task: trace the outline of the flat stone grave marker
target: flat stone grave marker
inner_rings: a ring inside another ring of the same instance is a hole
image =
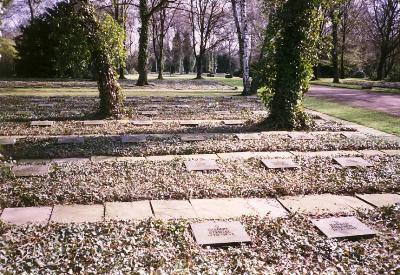
[[[147,136],[145,135],[124,135],[126,136],[122,136],[121,139],[122,143],[142,143],[147,141]]]
[[[207,138],[203,135],[195,134],[185,134],[180,136],[181,141],[187,142],[200,141],[205,141],[206,139]]]
[[[199,125],[199,121],[193,120],[187,120],[183,121],[179,121],[180,125],[183,126],[197,126]]]
[[[249,133],[245,134],[236,134],[236,137],[240,140],[259,140],[261,138],[259,134],[255,133]]]
[[[13,166],[11,170],[14,176],[17,177],[29,177],[46,176],[49,174],[51,165],[47,164],[48,165],[23,165]]]
[[[336,162],[343,167],[368,167],[373,166],[371,163],[359,157],[337,157],[339,158],[334,158],[335,162]]]
[[[367,237],[372,236],[377,233],[371,229],[363,223],[354,217],[331,217],[333,218],[317,219],[311,219],[312,223],[324,234],[330,239],[333,238],[344,238]]]
[[[136,121],[131,121],[131,125],[132,124],[136,126],[149,126],[153,125],[153,122],[150,120],[134,120]]]
[[[47,224],[49,220],[52,211],[52,207],[24,207],[22,208],[6,208],[2,213],[0,219],[4,222],[16,225],[22,225],[31,223],[34,224]]]
[[[232,114],[228,111],[215,111],[215,114],[220,115],[229,115]]]
[[[102,221],[104,212],[104,205],[57,205],[54,206],[52,215],[50,220],[54,222],[61,223],[73,223],[94,222],[98,222]]]
[[[262,162],[265,167],[269,169],[285,169],[297,168],[301,167],[297,164],[291,159],[288,159],[280,158],[278,159],[262,159]]]
[[[75,136],[71,137],[62,137],[58,138],[57,143],[60,144],[83,144],[84,142],[84,138],[82,137],[78,137]]]
[[[353,138],[366,138],[368,137],[364,134],[359,132],[352,132],[348,131],[350,132],[342,132],[341,135],[345,137],[350,139]]]
[[[16,142],[16,138],[8,137],[1,137],[0,140],[0,145],[14,145]]]
[[[251,241],[250,237],[241,223],[237,221],[230,222],[214,221],[209,221],[211,222],[195,223],[190,224],[192,232],[197,243],[198,244],[204,246],[211,246],[232,245],[242,243],[250,243]]]
[[[292,139],[299,140],[314,140],[315,138],[315,137],[308,133],[298,132],[291,132],[287,135]]]
[[[237,125],[241,125],[245,124],[245,121],[243,120],[225,120],[222,122],[226,125],[232,126]]]
[[[138,113],[145,116],[154,116],[158,115],[158,112],[156,111],[142,111]]]
[[[220,170],[220,167],[216,161],[211,159],[203,160],[199,159],[201,160],[189,160],[184,162],[184,163],[186,167],[187,171],[191,172],[192,171],[203,171],[216,170]]]
[[[356,197],[376,207],[381,207],[390,206],[398,204],[400,204],[400,195],[398,194],[356,194]]]
[[[198,218],[192,206],[189,201],[185,200],[152,200],[151,202],[152,208],[154,212],[155,217],[161,219],[189,219]]]
[[[96,126],[105,125],[106,123],[106,121],[102,120],[88,120],[86,121],[85,122],[84,120],[83,125],[88,126]]]
[[[31,126],[49,127],[54,125],[56,123],[53,121],[32,121],[30,125]]]
[[[110,202],[105,204],[105,219],[108,220],[140,220],[147,219],[153,216],[152,210],[149,201],[137,201],[133,202]]]

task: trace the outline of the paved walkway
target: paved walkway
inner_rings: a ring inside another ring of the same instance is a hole
[[[307,95],[309,96],[321,98],[325,98],[330,100],[348,105],[355,107],[359,107],[363,108],[382,112],[390,114],[396,116],[400,116],[400,94],[379,93],[360,90],[340,88],[336,88],[325,86],[321,86],[313,85]]]
[[[229,198],[207,199],[173,200],[159,200],[127,202],[108,202],[104,204],[92,205],[60,205],[45,207],[35,207],[7,208],[0,212],[0,221],[16,225],[32,224],[46,224],[50,222],[67,223],[100,222],[110,220],[141,220],[151,218],[166,220],[175,219],[209,219],[213,220],[237,218],[244,216],[267,216],[271,218],[285,217],[288,212],[298,212],[306,214],[339,213],[353,213],[358,209],[371,209],[378,207],[394,205],[400,203],[400,194],[357,194],[353,196],[346,196],[326,194],[276,198]]]

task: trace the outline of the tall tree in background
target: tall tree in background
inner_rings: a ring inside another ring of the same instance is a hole
[[[152,3],[152,5],[149,5],[148,0],[139,0],[139,14],[141,25],[139,32],[139,42],[138,65],[138,69],[139,77],[136,84],[137,86],[141,86],[148,85],[147,69],[148,53],[148,48],[149,30],[150,20],[153,14],[164,8],[167,4],[175,2],[172,0],[159,0]]]
[[[239,48],[239,56],[241,71],[243,75],[243,90],[242,95],[251,95],[250,70],[249,64],[250,62],[250,52],[249,45],[250,47],[249,38],[248,24],[247,13],[247,5],[246,0],[231,0],[232,9],[233,11],[233,15],[237,31],[238,40]]]
[[[169,4],[168,2],[158,11],[152,14],[152,37],[153,51],[155,55],[156,60],[158,69],[158,79],[161,80],[163,79],[164,62],[164,43],[165,37],[167,33],[172,25],[173,21],[177,8],[169,9],[168,10]],[[153,7],[155,0],[153,0]]]
[[[331,21],[331,29],[332,41],[331,58],[333,70],[333,83],[339,83],[339,70],[338,49],[339,45],[338,44],[339,26],[341,14],[341,10],[340,12],[341,6],[340,1],[333,1],[332,6],[329,12],[329,14]]]
[[[190,0],[189,11],[189,18],[192,30],[192,48],[196,61],[196,70],[197,72],[196,79],[202,79],[203,60],[207,51],[214,48],[224,38],[215,39],[211,41],[212,36],[216,31],[222,27],[222,20],[225,14],[225,4],[223,1],[213,0]]]
[[[398,0],[368,0],[366,2],[368,6],[368,11],[370,22],[370,31],[374,44],[378,46],[378,50],[377,52],[378,58],[376,70],[376,76],[377,80],[383,80],[389,74],[393,67],[397,56],[400,54],[400,4]]]
[[[186,31],[186,32],[183,33],[182,45],[183,63],[183,67],[185,74],[189,74],[190,70],[191,72],[192,62],[192,49],[191,47],[192,43],[190,35],[190,33]]]
[[[319,39],[320,9],[321,0],[288,0],[282,4],[273,18],[273,22],[268,26],[266,38],[267,41],[265,49],[267,52],[268,61],[265,65],[264,71],[266,75],[265,89],[261,94],[263,101],[269,106],[271,113],[265,122],[268,127],[276,129],[301,129],[307,127],[308,117],[304,111],[303,102],[304,95],[308,90],[313,66],[317,59],[316,47]]]

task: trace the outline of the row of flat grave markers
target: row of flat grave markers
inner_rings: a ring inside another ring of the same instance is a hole
[[[251,239],[244,227],[239,221],[208,221],[210,222],[192,223],[190,225],[194,238],[199,245],[206,246],[226,246],[230,245],[251,243]],[[360,221],[356,217],[350,216],[345,217],[335,217],[319,219],[311,219],[312,224],[318,228],[328,239],[341,239],[339,238],[349,239],[365,237],[370,237],[376,235],[376,232]]]
[[[186,168],[188,172],[195,171],[206,171],[221,170],[220,166],[215,160],[211,159],[205,159],[203,160],[189,160],[184,162]],[[261,159],[262,163],[266,168],[271,169],[290,169],[299,168],[301,167],[290,158],[274,158],[272,159]],[[369,167],[373,164],[359,157],[338,157],[333,159],[337,163],[342,167]]]

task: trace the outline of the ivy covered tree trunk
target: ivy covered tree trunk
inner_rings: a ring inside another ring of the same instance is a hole
[[[304,111],[303,102],[303,98],[309,87],[309,81],[312,75],[312,70],[316,56],[315,48],[318,40],[318,14],[319,0],[288,0],[278,11],[276,19],[278,22],[272,25],[280,29],[276,33],[276,37],[274,59],[274,71],[272,75],[275,75],[271,83],[270,89],[273,96],[269,103],[270,111],[270,115],[266,122],[270,128],[291,130],[296,129],[302,129],[307,127],[308,117]]]
[[[106,52],[101,38],[100,29],[101,27],[94,10],[87,0],[75,0],[71,2],[76,5],[77,11],[82,19],[80,23],[87,34],[87,38],[91,49],[91,53],[97,78],[100,101],[100,110],[99,114],[105,117],[115,117],[117,118],[121,116],[123,112],[123,93],[116,79],[115,71],[111,64],[112,64],[110,56]]]
[[[147,0],[139,0],[139,12],[141,20],[141,25],[139,39],[138,67],[139,78],[136,84],[137,86],[141,86],[148,85],[147,69],[148,53],[148,38],[149,32],[150,16],[148,10],[148,5]]]

